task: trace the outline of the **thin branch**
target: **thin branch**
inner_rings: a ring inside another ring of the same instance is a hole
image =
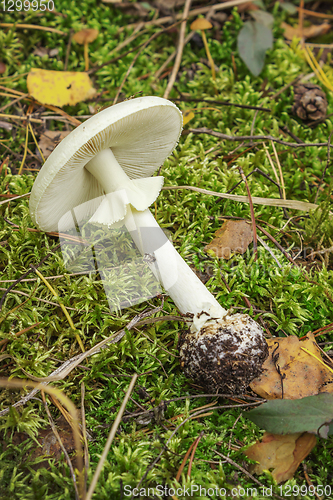
[[[251,194],[247,180],[241,167],[239,166],[238,168],[243,181],[245,184],[248,195],[249,201],[250,211],[252,224],[253,238],[253,250],[255,255],[254,256],[254,261],[256,261],[258,256],[257,243],[257,239],[256,224],[254,211],[252,199]]]
[[[247,109],[267,112],[271,112],[271,109],[258,106],[254,106],[238,104],[239,103],[233,103],[229,101],[214,100],[208,99],[199,99],[182,96],[181,98],[177,98],[173,99],[172,100],[176,102],[187,102],[208,103],[218,105],[228,106],[241,108],[243,109]]]
[[[241,5],[248,2],[248,0],[232,0],[212,5],[195,9],[189,12],[189,17],[195,17],[201,14],[205,14],[210,11],[216,12],[222,10],[234,7],[235,6]],[[167,16],[150,21],[144,23],[144,27],[161,25],[170,22],[174,21],[175,17],[178,19],[182,19],[182,13],[175,16]],[[126,29],[131,29],[137,27],[137,22],[132,24],[127,24],[126,26],[122,27],[118,30],[118,34]]]
[[[294,148],[303,147],[320,147],[324,146],[329,147],[333,147],[333,145],[327,142],[323,143],[292,143],[281,140],[274,137],[270,135],[257,135],[253,136],[249,135],[241,136],[232,136],[225,134],[203,127],[204,128],[192,129],[187,130],[191,133],[198,134],[206,134],[214,136],[224,140],[235,141],[256,140],[261,141],[265,140],[269,141],[273,141],[286,146]]]
[[[232,465],[242,472],[248,477],[262,488],[264,488],[264,485],[259,481],[245,469],[239,465],[231,459],[223,454],[215,450],[211,450],[215,453],[220,456],[230,464]],[[273,496],[281,500],[286,500],[282,497],[274,493],[273,492]]]

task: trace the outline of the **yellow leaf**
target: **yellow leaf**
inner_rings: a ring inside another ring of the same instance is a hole
[[[333,377],[330,369],[323,365],[320,351],[316,343],[312,333],[308,333],[305,340],[300,341],[298,337],[294,336],[284,337],[273,337],[267,340],[270,355],[263,364],[263,373],[257,378],[252,381],[250,386],[252,390],[261,396],[267,399],[281,399],[282,395],[282,382],[283,384],[283,399],[299,399],[317,394],[323,392],[333,392]],[[278,364],[281,375],[277,371]],[[281,376],[284,377],[281,383]],[[274,357],[278,354],[278,358]]]
[[[258,441],[244,452],[247,457],[258,462],[258,464],[250,466],[251,472],[256,474],[260,474],[266,470],[270,470],[274,479],[278,484],[292,478],[299,465],[315,446],[317,439],[313,434],[305,433],[299,433],[283,435],[278,435],[265,433],[261,442]]]
[[[34,68],[30,70],[27,79],[27,84],[30,95],[43,104],[48,104],[60,107],[68,104],[73,105],[92,97],[96,92],[89,77],[86,73],[78,72],[70,72],[52,71]]]
[[[184,111],[183,114],[183,126],[185,126],[189,121],[193,119],[195,115],[194,115],[193,111]]]

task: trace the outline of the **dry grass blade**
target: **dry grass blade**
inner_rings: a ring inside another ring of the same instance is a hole
[[[30,195],[32,193],[28,192],[30,193],[26,193],[22,195],[15,196],[9,199],[7,199],[3,201],[0,202],[0,205],[2,205],[6,203],[10,203],[8,202],[12,201],[26,197]]]
[[[204,431],[201,431],[200,435],[196,438],[191,455],[189,464],[187,477],[188,477],[189,480],[191,476],[191,471],[194,458],[195,452],[200,441],[204,434]]]
[[[71,318],[67,310],[61,302],[59,300],[59,304],[67,319],[70,326],[73,330],[75,334],[75,337],[83,353],[85,352],[85,350],[81,339],[79,336]],[[34,270],[37,275],[43,282],[51,292],[58,300],[59,298],[58,294],[51,285],[47,281],[41,273],[35,268],[34,269]]]
[[[23,29],[33,29],[45,31],[55,33],[61,35],[66,35],[66,33],[57,29],[49,27],[47,27],[36,25],[29,24],[7,23],[0,23],[0,27],[6,28],[7,27],[11,28],[13,27]]]
[[[18,175],[21,175],[24,167],[25,159],[26,161],[28,143],[29,131],[29,127],[27,122],[26,131],[26,135],[24,148],[24,152],[22,160],[18,173]]]
[[[286,196],[285,185],[282,170],[281,166],[275,145],[273,141],[271,141],[272,146],[277,164],[278,166],[280,177],[280,183],[282,190],[283,195],[283,199],[286,199]]]
[[[248,195],[250,210],[252,226],[253,236],[253,245],[254,257],[254,261],[256,261],[258,256],[257,243],[257,239],[256,224],[254,211],[253,206],[253,202],[248,183],[243,171],[241,167],[239,166],[238,168],[243,181],[245,184]]]
[[[84,447],[84,490],[86,493],[87,482],[87,478],[89,466],[89,457],[88,444],[86,426],[85,409],[84,405],[85,391],[85,386],[83,382],[81,384],[81,416],[82,428],[82,432]]]
[[[70,470],[71,475],[73,482],[75,493],[76,500],[80,500],[80,495],[78,489],[74,470],[72,462],[69,456],[60,436],[57,430],[48,406],[43,389],[41,393],[44,406],[46,412],[49,420],[50,426],[54,434],[65,457]],[[82,495],[81,496],[83,499],[85,495],[83,490],[81,491]]]
[[[186,27],[186,20],[188,16],[192,0],[186,0],[183,12],[182,23],[180,29],[178,45],[177,49],[177,53],[174,65],[163,97],[166,99],[168,98],[173,86],[176,79],[181,62],[183,52],[185,35]]]
[[[270,155],[267,147],[266,144],[263,144],[264,150],[273,171],[276,181],[276,182],[280,187],[280,183],[276,168]]]
[[[294,200],[285,200],[270,198],[265,198],[252,196],[252,202],[255,204],[270,206],[283,207],[298,210],[305,211],[307,212],[315,209],[319,206],[316,204]],[[221,193],[192,186],[164,186],[161,190],[169,190],[186,189],[201,193],[235,201],[246,203],[249,203],[249,196],[227,194],[229,193]]]
[[[128,389],[116,418],[113,424],[106,444],[98,464],[87,494],[85,500],[90,500],[94,492],[98,479],[103,467],[106,458],[117,430],[120,423],[128,401],[132,392],[138,376],[137,374],[134,374],[132,378]]]
[[[193,443],[192,443],[190,447],[187,451],[181,464],[179,468],[175,479],[179,482],[182,472],[186,464],[186,462],[196,442],[197,438],[196,439]]]
[[[322,83],[324,85],[331,91],[333,91],[333,86],[331,82],[329,80],[319,64],[318,63],[312,51],[308,46],[303,43],[302,46],[304,54],[308,63],[312,69],[315,73],[317,77]]]

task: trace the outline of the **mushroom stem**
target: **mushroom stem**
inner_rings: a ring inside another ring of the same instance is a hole
[[[214,297],[178,253],[172,244],[167,238],[148,208],[142,211],[136,210],[131,204],[127,204],[124,224],[130,233],[137,247],[142,255],[148,254],[153,257],[154,262],[149,264],[153,273],[168,293],[181,313],[186,314],[201,315],[201,323],[212,315],[221,318],[227,314],[226,310],[220,306]],[[133,182],[122,169],[110,148],[97,154],[85,167],[99,182],[107,195],[108,205],[104,204],[102,208],[103,213],[98,214],[98,218],[105,223],[108,217],[107,212],[112,204],[112,196],[115,191],[119,192],[129,187]],[[113,223],[112,217],[109,224]]]
[[[210,64],[211,67],[212,77],[214,81],[216,78],[215,67],[214,62],[209,49],[206,36],[204,30],[201,30],[203,42],[204,44],[208,60]]]
[[[88,46],[88,41],[85,41],[84,46],[84,53],[85,67],[85,71],[88,71],[89,67],[89,63]]]
[[[152,255],[155,261],[150,267],[157,278],[172,299],[179,310],[183,314],[203,315],[207,319],[212,316],[220,318],[224,317],[228,313],[220,305],[209,291],[176,250],[154,218],[149,209],[140,212],[129,206],[127,212],[124,222],[141,254],[143,255],[147,254]],[[149,238],[144,238],[145,234],[149,233]]]
[[[103,188],[106,194],[111,193],[122,187],[123,187],[131,181],[118,162],[110,148],[108,148],[101,151],[90,160],[85,166],[85,167],[99,182]]]

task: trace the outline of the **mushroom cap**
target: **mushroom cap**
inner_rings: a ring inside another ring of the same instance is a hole
[[[47,159],[36,179],[30,197],[30,213],[35,225],[45,231],[58,231],[58,221],[74,208],[85,203],[90,209],[84,216],[91,216],[99,206],[104,190],[95,177],[84,167],[93,157],[104,149],[111,148],[116,159],[130,179],[149,178],[171,153],[176,146],[182,129],[182,115],[179,109],[171,102],[163,98],[148,96],[125,101],[105,109],[81,124],[63,139]]]
[[[197,18],[196,20],[192,22],[190,26],[191,30],[202,30],[211,29],[213,26],[207,19],[203,18]]]
[[[87,29],[82,29],[81,31],[77,32],[73,35],[73,40],[82,45],[82,44],[89,43],[93,42],[97,37],[99,33],[97,29],[94,29],[91,28]]]

